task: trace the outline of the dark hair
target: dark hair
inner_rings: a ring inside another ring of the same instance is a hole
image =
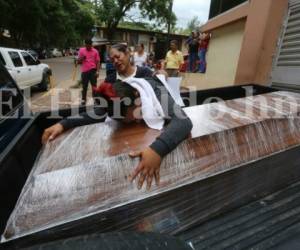
[[[92,39],[88,38],[86,39],[85,40],[85,44],[88,45],[92,45],[93,41],[92,43]]]
[[[111,49],[115,49],[121,52],[125,53],[129,52],[128,46],[124,44],[119,43],[119,44],[112,45],[111,48]]]
[[[113,87],[115,91],[117,96],[121,98],[128,97],[131,101],[133,104],[136,98],[135,92],[138,91],[127,83],[125,82],[120,81],[122,80],[117,80],[113,85]]]
[[[129,54],[130,55],[129,60],[131,65],[133,65],[133,58],[130,54],[130,49],[127,45],[119,43],[120,44],[116,44],[112,46],[111,45],[111,49],[115,49],[125,54]]]
[[[140,45],[143,50],[144,48],[144,44],[142,42]]]
[[[178,41],[176,40],[171,40],[170,43],[171,45],[172,43],[175,44],[177,47],[178,45]]]
[[[128,108],[134,105],[136,98],[136,91],[138,91],[127,83],[120,80],[117,80],[113,85],[114,90],[117,96],[121,99],[125,98],[129,98],[130,102],[131,103],[126,105],[123,101],[121,104],[121,112],[122,116],[125,116]]]

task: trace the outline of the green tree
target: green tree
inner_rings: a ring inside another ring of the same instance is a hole
[[[6,27],[7,29],[8,20],[11,15],[9,8],[9,6],[6,0],[0,0],[0,32],[2,32]]]
[[[188,29],[189,33],[193,31],[199,31],[200,25],[201,27],[201,21],[197,18],[199,17],[195,16],[188,22],[187,27],[187,31]]]
[[[180,27],[174,27],[172,30],[173,33],[184,35],[190,35],[192,31],[199,31],[201,27],[202,23],[198,18],[199,17],[195,16],[186,24],[188,25],[184,28]]]
[[[92,6],[89,2],[69,0],[63,0],[59,1],[55,0],[42,0],[45,12],[49,14],[44,15],[43,24],[42,41],[48,45],[56,46],[61,47],[68,47],[73,44],[77,44],[82,38],[90,34],[92,28],[94,24],[94,19],[91,10]]]
[[[93,6],[89,1],[79,0],[5,0],[0,0],[0,19],[1,21],[0,28],[9,30],[17,46],[21,47],[29,46],[33,47],[38,46],[48,46],[66,47],[77,44],[82,38],[90,33],[94,23]]]
[[[174,13],[169,13],[169,7],[172,0],[100,0],[94,2],[97,12],[97,16],[100,22],[104,24],[108,29],[108,37],[112,38],[114,33],[120,22],[124,20],[127,15],[129,10],[133,8],[138,7],[141,12],[142,17],[147,18],[151,21],[154,20],[161,25],[166,25],[169,19],[170,19],[173,26],[176,22],[176,17]]]
[[[4,22],[4,28],[9,29],[11,34],[18,46],[21,40],[27,40],[28,42],[32,42],[30,40],[34,39],[35,34],[39,32],[40,24],[40,18],[39,14],[41,11],[40,6],[38,0],[27,1],[23,0],[17,0],[13,1],[10,0],[6,1],[6,11],[9,11],[9,14],[5,13],[1,14],[0,16],[4,16],[6,20]]]

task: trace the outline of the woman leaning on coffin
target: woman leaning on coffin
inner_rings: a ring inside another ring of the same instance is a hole
[[[111,47],[109,53],[110,59],[117,71],[117,77],[113,76],[108,76],[102,86],[102,95],[109,99],[114,95],[121,98],[128,97],[132,100],[132,104],[128,106],[121,106],[121,112],[122,116],[120,120],[127,123],[144,121],[142,112],[135,112],[142,109],[137,105],[135,99],[139,98],[139,92],[124,81],[132,77],[145,79],[149,85],[153,89],[157,99],[161,104],[164,114],[168,114],[164,117],[165,125],[160,136],[150,145],[140,152],[130,153],[130,157],[140,157],[140,162],[131,175],[131,180],[138,179],[137,183],[139,190],[145,181],[149,190],[154,179],[158,185],[159,183],[160,175],[159,175],[162,159],[188,137],[192,128],[192,124],[190,119],[186,115],[180,106],[176,104],[174,100],[170,95],[158,77],[154,76],[153,72],[149,69],[144,67],[135,66],[131,63],[130,52],[126,45],[118,44]],[[54,139],[67,130],[76,127],[105,121],[106,117],[110,116],[114,118],[109,104],[108,108],[97,107],[94,111],[99,119],[94,116],[90,116],[87,112],[80,114],[80,118],[76,117],[68,117],[45,130],[42,136],[42,143],[44,144]],[[166,105],[163,105],[161,99],[167,98]],[[165,72],[159,71],[160,74]]]

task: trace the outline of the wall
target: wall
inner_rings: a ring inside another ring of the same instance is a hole
[[[215,29],[211,31],[212,37],[207,55],[207,70],[206,74],[194,73],[181,73],[183,80],[181,86],[183,87],[196,89],[201,90],[221,87],[233,85],[236,74],[237,67],[239,59],[240,51],[243,39],[246,19],[243,19]]]
[[[220,78],[224,78],[225,83],[232,79],[232,84],[258,83],[264,85],[269,84],[269,78],[271,73],[273,57],[276,51],[276,46],[285,15],[288,7],[288,0],[250,0],[208,21],[202,28],[203,31],[218,34],[218,41],[214,41],[216,36],[212,37],[208,60],[213,61],[208,63],[208,70],[209,78],[216,81]],[[216,47],[216,53],[225,53],[228,58],[222,61],[226,64],[222,70],[220,64],[216,61],[216,57],[210,54],[214,47]],[[242,26],[236,28],[233,32],[230,27],[235,27],[236,23],[242,20],[244,20],[244,31],[241,31]],[[218,43],[223,40],[224,48],[229,52],[220,52]],[[244,38],[240,41],[237,37],[241,37],[242,33]],[[220,74],[219,76],[213,75],[213,66],[215,74]]]
[[[239,59],[240,51],[242,44],[245,26],[245,20],[241,20],[219,28],[212,31],[212,37],[207,55],[207,68],[206,77],[208,82],[216,82],[219,84],[229,85],[234,83],[238,63]]]
[[[288,0],[251,0],[251,2],[247,19],[247,23],[245,29],[245,35],[241,51],[235,82],[237,84],[241,84],[254,82],[260,84],[265,85],[269,84],[269,78],[271,73],[273,57],[275,53],[277,43],[283,23],[284,17],[287,12],[288,4]]]

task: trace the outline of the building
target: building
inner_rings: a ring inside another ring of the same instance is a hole
[[[187,38],[188,37],[184,35],[172,34],[168,38],[168,34],[160,32],[142,30],[138,30],[126,28],[118,28],[114,35],[113,40],[108,41],[107,36],[107,29],[103,27],[97,27],[97,31],[95,35],[92,40],[95,47],[97,47],[102,54],[104,53],[106,44],[111,44],[119,42],[127,43],[130,47],[134,48],[138,44],[143,43],[145,47],[145,51],[149,53],[154,52],[156,59],[164,59],[165,55],[168,48],[168,39],[173,40],[177,40],[179,45],[179,49],[186,53],[187,53],[187,49],[184,43]]]
[[[285,86],[300,86],[300,65],[300,0],[212,0],[211,3],[209,19],[207,23],[202,27],[202,31],[211,33],[212,37],[207,55],[207,60],[208,66],[206,75],[199,80],[199,86],[204,81],[206,86],[216,86],[233,85],[251,83],[256,83],[264,85]]]

